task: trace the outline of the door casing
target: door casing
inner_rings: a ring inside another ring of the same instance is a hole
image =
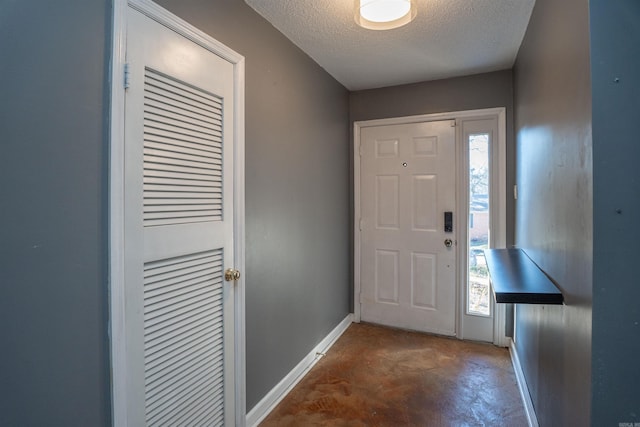
[[[354,206],[354,292],[353,296],[354,306],[354,322],[360,322],[361,318],[360,302],[361,282],[360,272],[361,266],[361,236],[359,222],[361,217],[360,206],[361,191],[360,176],[361,169],[359,152],[361,127],[404,124],[429,121],[456,120],[456,153],[457,201],[458,211],[454,216],[455,226],[459,231],[467,227],[468,209],[466,205],[466,182],[462,162],[462,121],[494,117],[498,119],[498,154],[499,164],[497,170],[498,176],[497,209],[493,209],[491,222],[498,225],[497,229],[492,230],[492,247],[506,247],[506,108],[492,108],[390,118],[354,122],[353,158]],[[456,297],[456,337],[464,339],[463,321],[465,284],[460,280],[467,267],[467,243],[458,237],[457,252]],[[505,326],[505,309],[503,304],[495,304],[494,321],[494,345],[507,346],[510,339],[504,336]]]
[[[206,34],[149,0],[114,0],[112,20],[112,53],[110,82],[111,106],[110,110],[109,213],[109,331],[110,339],[112,418],[114,426],[127,426],[127,396],[125,331],[127,326],[125,320],[124,235],[125,102],[126,68],[126,16],[128,7],[132,7],[186,38],[233,64],[235,109],[234,114],[234,188],[233,192],[234,214],[234,268],[245,272],[245,201],[244,196],[245,182],[244,157],[245,133],[244,97],[245,85],[245,61],[243,57]],[[245,299],[244,280],[240,279],[236,286],[234,306],[235,310],[235,391],[236,425],[245,426],[246,407],[245,380]]]

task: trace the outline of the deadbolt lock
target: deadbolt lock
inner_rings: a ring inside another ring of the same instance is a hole
[[[239,280],[241,275],[239,271],[235,269],[230,268],[226,270],[224,276],[226,281],[230,282]]]

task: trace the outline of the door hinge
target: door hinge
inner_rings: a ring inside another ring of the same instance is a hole
[[[456,127],[457,123],[456,124],[456,120],[452,120],[451,123],[451,127]]]
[[[130,70],[129,63],[125,63],[124,66],[124,88],[125,90],[129,88],[130,86]]]
[[[358,152],[359,156],[362,156],[362,144],[361,142],[358,146]]]
[[[362,217],[359,221],[359,230],[362,231],[363,229],[363,221]]]

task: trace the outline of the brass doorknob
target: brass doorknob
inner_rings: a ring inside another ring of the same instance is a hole
[[[226,270],[225,269],[225,274],[224,276],[226,281],[238,281],[241,275],[239,271],[231,268],[230,268]]]
[[[451,248],[453,245],[453,240],[448,238],[444,240],[444,244],[447,248]]]

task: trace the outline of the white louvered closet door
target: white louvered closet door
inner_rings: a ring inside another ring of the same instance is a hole
[[[125,256],[126,318],[129,425],[168,426],[218,426],[234,424],[234,287],[223,278],[225,267],[233,267],[233,105],[234,83],[233,65],[131,8],[127,18],[127,58],[130,76],[126,99],[125,168]]]

